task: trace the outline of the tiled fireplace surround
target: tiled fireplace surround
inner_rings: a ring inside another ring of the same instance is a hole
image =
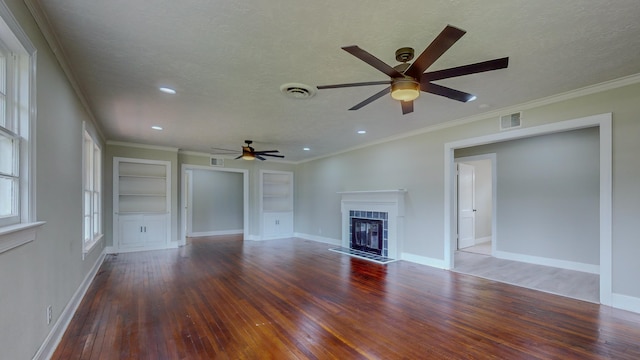
[[[351,233],[350,229],[352,217],[368,219],[383,219],[385,222],[384,231],[386,236],[383,237],[384,243],[382,255],[394,259],[400,259],[402,251],[402,246],[404,230],[404,198],[406,190],[401,189],[397,190],[355,191],[340,192],[341,198],[342,228],[342,247],[346,248],[350,248]]]

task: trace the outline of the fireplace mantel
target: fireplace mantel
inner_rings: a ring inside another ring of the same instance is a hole
[[[341,196],[342,228],[342,246],[349,249],[350,243],[349,229],[350,223],[350,211],[384,212],[388,214],[388,242],[387,249],[389,258],[400,259],[402,248],[404,229],[404,199],[407,191],[404,189],[395,189],[391,190],[353,191],[338,192]]]

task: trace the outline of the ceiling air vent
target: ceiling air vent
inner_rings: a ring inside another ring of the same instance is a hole
[[[224,166],[224,159],[220,158],[212,157],[210,159],[210,165],[213,166],[220,166],[218,167]]]
[[[505,130],[510,129],[517,128],[521,126],[521,112],[517,112],[507,115],[501,116],[500,119],[500,130]]]
[[[289,97],[296,99],[306,99],[311,97],[315,95],[316,91],[313,87],[304,84],[296,83],[289,83],[281,85],[280,89],[281,92]]]

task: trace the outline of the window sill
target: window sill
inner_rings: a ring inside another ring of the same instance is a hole
[[[37,222],[12,225],[0,228],[0,253],[3,253],[17,247],[32,241],[36,239],[37,230],[47,222],[44,221]]]
[[[95,246],[98,243],[103,239],[104,235],[105,234],[100,234],[90,242],[85,243],[84,245],[83,256],[83,261],[87,254],[91,252],[91,251]]]

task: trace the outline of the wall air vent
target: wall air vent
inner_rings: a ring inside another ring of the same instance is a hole
[[[520,112],[510,114],[506,115],[500,117],[500,130],[505,130],[509,129],[518,128],[521,126],[521,121],[522,113]]]
[[[224,159],[220,158],[212,157],[210,159],[210,165],[213,166],[217,166],[219,167],[224,166]]]

